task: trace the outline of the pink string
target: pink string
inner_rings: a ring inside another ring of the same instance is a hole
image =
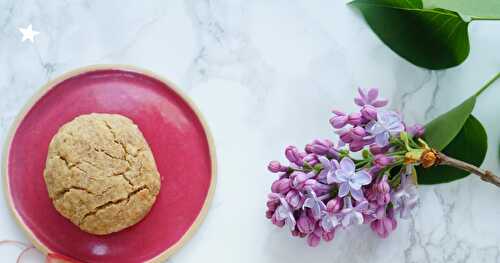
[[[0,240],[0,245],[3,245],[12,244],[20,246],[24,248],[27,247],[31,246],[30,245],[20,241],[12,240]]]
[[[24,242],[13,240],[0,240],[0,246],[3,245],[7,245],[12,244],[10,245],[15,245],[22,248],[22,250],[18,256],[16,262],[17,263],[21,263],[21,261],[24,255],[30,250],[35,248],[35,247],[29,244],[24,243]]]
[[[34,246],[30,246],[26,248],[22,250],[22,251],[19,255],[16,261],[16,263],[21,263],[21,260],[24,255],[30,250],[35,248]]]

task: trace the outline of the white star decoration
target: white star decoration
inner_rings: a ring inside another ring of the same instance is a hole
[[[23,35],[22,40],[23,43],[26,40],[30,40],[33,44],[34,40],[34,36],[40,33],[36,31],[33,31],[31,23],[27,28],[19,28],[19,30],[22,34]]]

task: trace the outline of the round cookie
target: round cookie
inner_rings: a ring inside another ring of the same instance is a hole
[[[148,213],[153,204],[160,189],[160,179],[152,152],[138,127],[129,119],[123,116],[114,114],[93,114],[80,116],[62,126],[52,140],[49,147],[44,176],[49,195],[57,211],[84,231],[93,234],[102,235],[119,231],[137,223]]]

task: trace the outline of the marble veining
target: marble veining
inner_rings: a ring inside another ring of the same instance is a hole
[[[367,227],[348,231],[339,231],[333,241],[315,248],[308,248],[302,240],[292,239],[287,232],[272,225],[264,218],[265,196],[274,177],[264,169],[270,159],[283,160],[283,148],[289,144],[302,145],[317,137],[324,138],[335,137],[328,123],[331,108],[354,110],[352,99],[358,87],[379,87],[384,97],[391,99],[392,107],[404,113],[406,122],[425,122],[456,105],[472,94],[500,69],[500,22],[473,22],[470,27],[471,50],[469,58],[461,66],[441,71],[432,71],[416,67],[399,57],[382,43],[354,10],[345,5],[348,1],[304,0],[247,1],[241,0],[87,1],[0,0],[0,139],[3,147],[7,132],[17,114],[32,95],[46,82],[69,70],[86,65],[103,63],[130,64],[149,69],[174,81],[193,99],[205,116],[215,138],[219,167],[218,184],[214,201],[206,220],[193,239],[169,262],[199,262],[208,260],[225,262],[500,262],[500,210],[496,205],[500,191],[472,176],[451,184],[420,187],[421,203],[416,214],[408,221],[401,220],[396,231],[387,240],[379,240]],[[500,128],[497,115],[500,87],[498,83],[480,97],[474,113],[483,123],[489,134],[489,150],[484,166],[500,173],[498,151]],[[5,202],[0,202],[0,239],[27,240],[11,218]],[[29,25],[41,33],[35,37],[35,43],[23,42],[17,28]],[[16,247],[0,248],[1,259],[13,260],[19,251]]]

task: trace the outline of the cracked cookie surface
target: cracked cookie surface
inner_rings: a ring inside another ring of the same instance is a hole
[[[103,235],[119,231],[137,223],[148,213],[153,204],[160,189],[160,177],[151,150],[139,129],[131,120],[123,116],[114,114],[93,114],[80,116],[62,126],[52,140],[49,147],[44,176],[49,195],[57,211],[84,231],[92,234]]]

